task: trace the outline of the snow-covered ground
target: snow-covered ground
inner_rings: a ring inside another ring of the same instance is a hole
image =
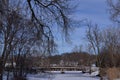
[[[99,72],[92,73],[91,75],[87,73],[84,74],[80,71],[66,71],[65,74],[61,74],[61,72],[59,71],[51,71],[53,72],[44,73],[36,74],[32,75],[34,74],[30,74],[27,76],[28,80],[99,80],[99,77],[94,76]]]

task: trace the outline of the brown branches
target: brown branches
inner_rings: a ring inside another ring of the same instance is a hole
[[[109,10],[111,15],[111,20],[113,20],[115,22],[120,23],[120,1],[119,0],[113,1],[115,0],[108,0],[108,4],[110,8]]]

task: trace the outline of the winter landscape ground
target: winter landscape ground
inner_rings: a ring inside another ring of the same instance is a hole
[[[30,74],[27,76],[28,80],[99,80],[99,77],[94,76],[99,72],[95,72],[90,75],[91,74],[86,73],[84,74],[80,71],[66,71],[65,74],[61,74],[60,71],[54,71],[52,72],[44,73],[40,74],[42,73],[38,74],[33,74],[35,75],[31,74]]]

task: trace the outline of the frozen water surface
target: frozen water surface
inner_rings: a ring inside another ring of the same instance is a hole
[[[92,74],[92,75],[86,73],[84,74],[80,71],[66,71],[65,74],[61,74],[61,72],[59,71],[51,71],[53,72],[44,73],[36,74],[32,75],[34,74],[30,74],[27,76],[28,80],[99,80],[99,77],[96,77],[96,76]]]

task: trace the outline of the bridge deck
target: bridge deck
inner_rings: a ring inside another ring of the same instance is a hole
[[[35,67],[37,68],[33,68],[36,69],[38,71],[44,70],[45,72],[46,70],[53,71],[79,71],[83,69],[80,67]]]

